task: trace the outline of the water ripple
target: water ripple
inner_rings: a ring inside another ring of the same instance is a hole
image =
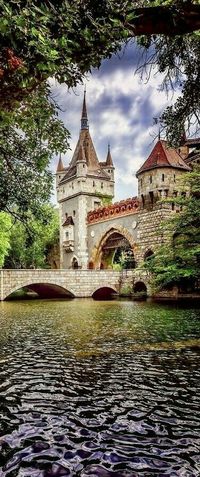
[[[199,406],[200,402],[199,333],[198,311],[136,304],[123,302],[111,304],[76,300],[76,303],[42,302],[18,305],[17,312],[14,303],[5,304],[1,315],[0,362],[0,477],[75,477],[123,477],[146,476],[195,477],[200,476],[200,421]]]

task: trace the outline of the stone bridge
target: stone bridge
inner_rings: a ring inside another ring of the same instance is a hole
[[[139,269],[118,271],[110,270],[91,270],[83,269],[79,270],[65,269],[58,270],[46,269],[48,270],[38,269],[21,270],[13,269],[2,269],[0,272],[0,300],[2,301],[9,297],[14,292],[26,286],[31,290],[37,293],[43,298],[65,297],[68,296],[81,298],[82,297],[97,297],[103,293],[105,297],[114,292],[119,293],[124,288],[128,286],[133,290],[142,284],[146,287],[148,296],[152,295],[151,294],[148,277],[145,271]]]

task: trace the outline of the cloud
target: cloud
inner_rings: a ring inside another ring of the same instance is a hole
[[[115,173],[116,183],[116,201],[137,194],[137,181],[135,177],[135,173],[146,159],[154,145],[154,140],[158,132],[157,126],[153,126],[153,117],[159,116],[167,105],[176,98],[169,97],[159,88],[163,80],[162,76],[154,71],[148,82],[138,74],[134,73],[141,51],[134,46],[127,49],[124,55],[115,55],[109,60],[105,60],[99,70],[95,70],[86,78],[87,94],[87,102],[91,135],[100,161],[105,160],[108,142],[111,143],[111,151],[116,169]],[[78,138],[80,127],[80,120],[83,96],[83,85],[78,86],[75,90],[68,91],[66,85],[55,86],[52,82],[53,91],[62,109],[60,116],[71,133],[71,150],[64,157],[65,163],[69,163]],[[53,166],[55,167],[55,160]]]

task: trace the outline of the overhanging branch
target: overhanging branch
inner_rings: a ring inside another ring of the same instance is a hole
[[[186,34],[200,29],[200,5],[190,4],[192,3],[187,3],[178,8],[174,6],[170,7],[164,6],[136,8],[133,8],[133,12],[137,16],[133,20],[125,25],[129,30],[131,36],[135,36],[159,34],[170,36]]]

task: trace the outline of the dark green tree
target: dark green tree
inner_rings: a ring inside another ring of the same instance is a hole
[[[8,111],[3,113],[3,122],[0,128],[0,209],[10,213],[19,218],[25,218],[28,209],[35,213],[40,209],[40,205],[48,200],[52,189],[52,174],[49,168],[49,164],[54,154],[67,149],[69,133],[65,128],[62,122],[57,117],[58,113],[56,106],[50,96],[50,92],[48,87],[44,85],[37,91],[32,93],[21,103],[20,108],[14,110],[11,115]]]
[[[1,268],[4,264],[5,259],[9,252],[10,247],[10,243],[11,227],[12,225],[10,216],[4,212],[1,212],[0,215],[0,266]]]
[[[59,222],[58,211],[53,207],[45,203],[40,209],[40,218],[36,218],[30,211],[27,214],[26,226],[20,221],[13,221],[12,227],[10,228],[9,249],[4,265],[5,268],[49,268],[48,259],[48,254],[50,250],[59,240]]]
[[[123,43],[134,37],[141,38],[140,43],[147,48],[153,48],[153,61],[151,52],[148,56],[147,63],[154,61],[158,64],[159,70],[166,73],[166,79],[165,84],[180,88],[183,93],[182,99],[178,100],[174,109],[169,109],[163,119],[174,139],[173,117],[180,123],[181,135],[185,119],[191,121],[194,114],[199,118],[199,52],[200,6],[198,0],[137,0],[105,0],[101,1],[87,0],[49,1],[43,2],[36,0],[0,0],[0,38],[1,42],[0,65],[0,103],[4,108],[11,109],[19,103],[27,94],[36,89],[52,75],[60,82],[64,82],[70,87],[74,86],[83,79],[83,75],[94,67],[99,67],[102,59],[110,57],[114,52],[118,52]]]

